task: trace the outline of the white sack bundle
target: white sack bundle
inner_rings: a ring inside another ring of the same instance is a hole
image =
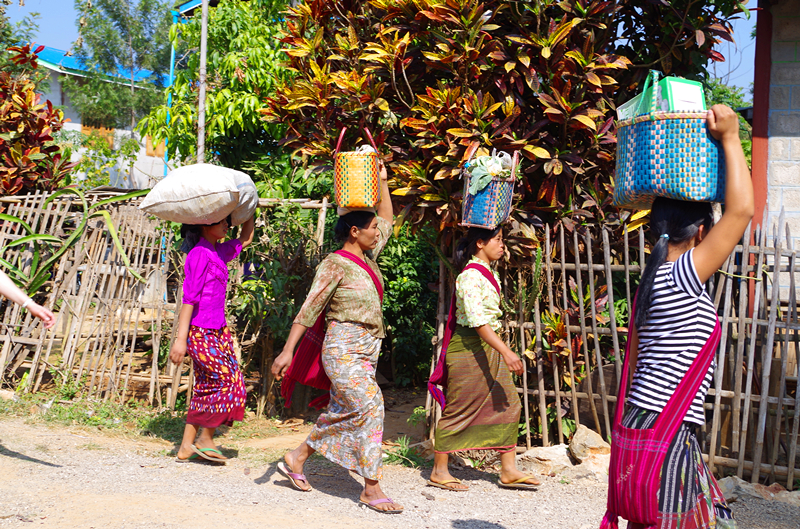
[[[244,173],[223,167],[207,164],[196,164],[184,166],[174,170],[165,178],[156,184],[140,205],[140,209],[165,220],[187,224],[214,224],[231,215],[233,225],[241,224],[253,214],[258,202],[257,192],[251,179]]]

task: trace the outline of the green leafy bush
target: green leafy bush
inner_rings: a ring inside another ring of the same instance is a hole
[[[432,338],[435,332],[437,295],[429,286],[436,282],[438,277],[438,258],[428,240],[434,236],[429,229],[412,236],[407,226],[397,230],[397,236],[390,239],[378,260],[386,285],[384,301],[384,320],[389,329],[387,338],[384,342],[384,355],[388,355],[391,363],[394,382],[397,386],[418,385],[425,381],[429,373],[432,350]]]

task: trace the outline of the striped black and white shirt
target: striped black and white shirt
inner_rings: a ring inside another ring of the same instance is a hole
[[[699,280],[692,256],[693,249],[681,255],[675,262],[666,262],[658,269],[654,282],[649,314],[645,325],[638,330],[639,346],[638,359],[628,403],[644,409],[661,412],[713,331],[716,321],[716,310],[704,286]],[[705,424],[703,404],[712,380],[715,362],[711,366],[686,416],[685,421],[698,424]]]

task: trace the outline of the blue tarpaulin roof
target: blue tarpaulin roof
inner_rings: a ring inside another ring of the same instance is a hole
[[[65,73],[82,76],[90,71],[80,60],[72,56],[67,56],[65,51],[46,46],[38,55],[40,63],[45,67]],[[134,82],[144,82],[153,80],[153,72],[149,70],[141,70],[135,73],[134,78]],[[115,77],[129,82],[131,77],[129,70],[120,67],[116,72],[104,73],[109,77]],[[161,76],[162,83],[166,81],[166,76]]]

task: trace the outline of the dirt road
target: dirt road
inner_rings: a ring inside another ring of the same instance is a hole
[[[363,528],[552,529],[557,528],[596,529],[604,512],[606,485],[590,479],[570,481],[545,476],[537,492],[500,490],[494,483],[495,475],[466,469],[454,473],[472,487],[468,493],[447,492],[423,486],[428,472],[392,465],[385,466],[383,486],[392,498],[404,504],[407,510],[401,515],[382,515],[362,508],[356,503],[361,486],[357,477],[319,457],[308,462],[306,470],[315,491],[303,494],[292,489],[274,467],[284,451],[305,438],[305,430],[266,439],[222,440],[227,455],[234,456],[227,466],[174,462],[171,443],[161,440],[112,435],[94,430],[31,425],[20,419],[0,419],[0,527],[97,528],[109,529],[158,528],[244,528],[263,529],[297,527],[332,528]],[[734,504],[743,527],[797,528],[800,523],[800,509],[774,504],[759,505],[751,503]]]

